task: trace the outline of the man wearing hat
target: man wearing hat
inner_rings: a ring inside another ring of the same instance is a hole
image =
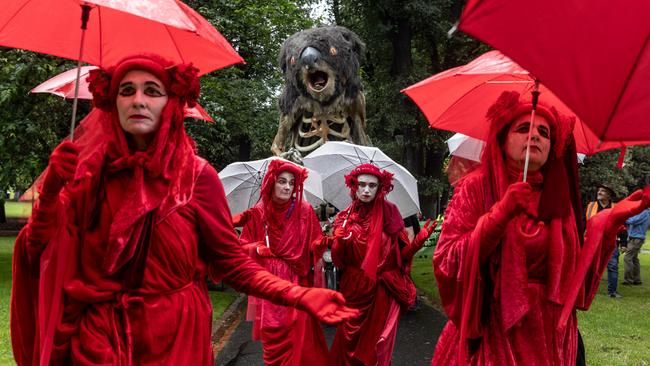
[[[607,267],[608,295],[613,298],[621,298],[622,296],[617,291],[618,279],[619,245],[624,251],[627,237],[624,230],[617,236],[617,246],[612,255],[608,263]],[[586,210],[586,219],[588,220],[603,209],[611,208],[616,204],[612,201],[615,197],[615,192],[612,185],[607,183],[602,183],[597,186],[597,193],[596,200],[589,203]]]

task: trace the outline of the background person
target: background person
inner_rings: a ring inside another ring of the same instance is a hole
[[[322,234],[320,224],[313,209],[303,198],[303,185],[308,173],[306,169],[290,162],[277,159],[270,162],[261,187],[260,200],[252,209],[245,211],[246,221],[239,239],[249,255],[271,273],[292,283],[304,286],[314,286],[314,272],[310,269],[315,262],[314,257],[310,251],[311,243],[322,238]],[[274,304],[269,301],[249,296],[247,320],[254,320],[253,331],[253,340],[262,340],[265,365],[293,365],[326,366],[330,365],[327,346],[323,332],[318,321],[307,313],[290,307]]]
[[[642,212],[626,220],[625,224],[627,225],[628,239],[624,257],[624,285],[641,285],[642,283],[640,272],[640,265],[638,257],[641,248],[645,241],[647,229],[650,219],[650,210],[647,209]]]
[[[335,237],[325,239],[320,243],[331,243],[331,253],[334,264],[342,270],[340,290],[346,297],[347,305],[360,311],[359,316],[339,325],[330,352],[334,365],[349,366],[353,365],[380,366],[390,365],[399,317],[400,310],[405,311],[415,301],[416,289],[409,275],[412,257],[422,246],[435,227],[435,223],[427,222],[413,241],[409,240],[397,206],[385,199],[385,195],[392,189],[392,174],[369,164],[362,164],[351,171],[346,177],[345,183],[351,191],[352,203],[337,215],[333,225]]]

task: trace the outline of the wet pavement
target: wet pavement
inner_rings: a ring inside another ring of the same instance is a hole
[[[422,304],[419,310],[406,313],[401,317],[398,328],[397,338],[393,355],[392,366],[429,366],[437,339],[446,321],[446,317],[438,311],[427,305]],[[252,322],[241,320],[216,358],[215,366],[252,366],[263,365],[262,350],[261,342],[251,341]],[[327,326],[325,330],[326,340],[331,344],[336,328]]]

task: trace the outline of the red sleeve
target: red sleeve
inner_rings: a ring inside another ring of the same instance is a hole
[[[481,250],[491,252],[498,242],[498,238],[493,237],[498,233],[493,233],[488,222],[489,213],[484,214],[483,206],[482,178],[478,176],[469,176],[458,184],[446,212],[441,234],[434,253],[433,260],[434,271],[444,309],[448,316],[459,329],[465,328],[463,332],[466,338],[475,338],[480,336],[480,320],[484,290],[484,280],[483,275],[487,269],[487,263],[478,262]]]
[[[298,300],[294,295],[296,291],[289,291],[294,285],[270,274],[250,258],[241,247],[233,226],[223,187],[215,169],[209,165],[206,165],[197,180],[192,201],[193,206],[197,214],[199,232],[201,240],[200,244],[205,254],[210,276],[215,280],[224,279],[238,291],[266,299],[278,304],[287,305],[294,305]]]

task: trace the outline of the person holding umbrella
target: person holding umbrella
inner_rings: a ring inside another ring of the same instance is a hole
[[[432,365],[576,365],[578,343],[576,310],[587,310],[597,291],[601,277],[613,250],[617,231],[626,219],[650,205],[649,193],[638,190],[611,209],[604,210],[588,221],[585,237],[581,201],[579,194],[575,144],[571,134],[572,122],[558,113],[554,107],[538,103],[535,116],[531,118],[532,103],[515,92],[504,92],[488,110],[487,119],[491,122],[490,131],[480,167],[460,180],[456,186],[433,258],[433,266],[444,309],[449,318],[435,349]],[[529,143],[530,149],[527,182],[521,182]]]
[[[277,159],[270,162],[261,186],[260,201],[250,209],[235,217],[234,221],[244,223],[240,241],[250,256],[271,273],[290,282],[306,286],[314,286],[314,274],[311,270],[312,264],[316,267],[315,259],[310,250],[312,242],[321,240],[322,234],[320,224],[312,207],[303,198],[303,185],[307,177],[307,169],[285,160]],[[265,365],[296,365],[325,366],[330,365],[327,347],[323,332],[317,319],[302,311],[250,296],[248,300],[248,319],[253,321],[253,340],[262,340]]]
[[[345,307],[343,297],[334,291],[301,287],[272,275],[250,259],[240,246],[233,227],[221,184],[214,168],[196,155],[194,142],[186,135],[183,124],[183,105],[194,105],[199,95],[199,82],[196,68],[186,64],[175,65],[157,55],[138,54],[126,58],[105,70],[97,70],[89,76],[95,109],[82,124],[84,134],[75,142],[65,141],[54,150],[30,221],[17,238],[14,255],[11,309],[11,330],[14,355],[18,365],[47,364],[168,364],[212,365],[211,332],[211,306],[205,282],[206,272],[215,280],[225,279],[237,289],[274,302],[304,310],[328,323],[335,323],[353,317],[357,311]]]
[[[437,224],[428,220],[413,241],[409,241],[398,207],[384,198],[392,187],[392,174],[367,163],[356,167],[344,178],[353,202],[336,216],[333,226],[334,237],[325,237],[316,248],[321,248],[330,244],[333,263],[343,271],[339,287],[347,301],[347,305],[360,311],[360,316],[342,323],[338,327],[330,353],[334,365],[348,366],[355,365],[390,366],[400,310],[406,311],[415,301],[415,287],[409,276],[411,260],[414,254],[420,249]]]

